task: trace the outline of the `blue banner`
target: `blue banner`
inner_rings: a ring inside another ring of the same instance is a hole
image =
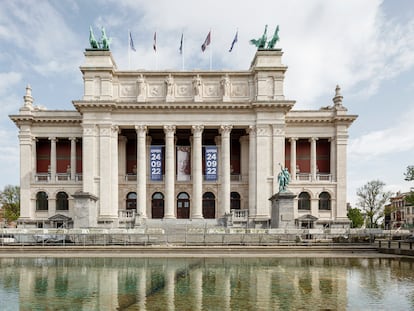
[[[162,147],[160,146],[151,146],[150,149],[150,177],[152,181],[162,181]]]
[[[217,179],[217,174],[218,162],[217,158],[218,156],[217,151],[217,147],[215,146],[206,146],[205,149],[205,180],[214,181],[218,180]]]

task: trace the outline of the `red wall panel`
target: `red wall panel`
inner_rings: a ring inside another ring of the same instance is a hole
[[[308,139],[299,139],[296,144],[296,148],[297,150],[296,155],[297,165],[299,166],[300,172],[301,173],[310,173],[310,143]]]
[[[39,139],[36,143],[36,151],[37,169],[37,173],[48,173],[48,168],[50,164],[50,141],[47,139]]]

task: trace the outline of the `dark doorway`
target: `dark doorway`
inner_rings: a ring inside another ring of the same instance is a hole
[[[177,199],[177,218],[182,219],[188,219],[190,214],[190,202],[188,193],[182,192],[178,194]]]
[[[164,196],[162,193],[158,192],[157,192],[153,194],[152,199],[152,218],[157,218],[157,219],[165,217],[164,216]]]
[[[215,196],[214,194],[210,192],[206,192],[203,196],[203,206],[202,204],[203,212],[203,217],[206,219],[214,219],[215,217]]]

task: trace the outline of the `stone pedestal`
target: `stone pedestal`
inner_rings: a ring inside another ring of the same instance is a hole
[[[97,197],[87,192],[79,191],[72,195],[74,198],[74,211],[73,216],[74,228],[86,228],[97,227],[97,211],[96,202],[98,199]]]
[[[291,228],[295,228],[294,217],[294,199],[296,195],[289,191],[286,191],[277,193],[270,198],[272,205],[271,228],[284,228],[282,229]]]

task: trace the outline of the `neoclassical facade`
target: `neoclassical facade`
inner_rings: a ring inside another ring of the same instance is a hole
[[[73,101],[75,110],[55,111],[42,109],[34,105],[30,87],[27,87],[23,105],[18,114],[10,116],[19,129],[20,153],[21,213],[19,224],[31,227],[58,227],[63,225],[77,227],[129,227],[159,219],[186,219],[219,222],[230,215],[233,225],[241,221],[252,227],[265,227],[270,224],[271,206],[270,198],[279,191],[278,174],[282,167],[287,167],[291,175],[289,190],[295,194],[294,211],[295,223],[299,227],[343,226],[348,223],[346,205],[346,153],[349,127],[357,116],[348,114],[337,86],[332,105],[316,110],[293,110],[295,101],[285,99],[283,83],[287,67],[282,64],[282,50],[259,50],[247,71],[126,71],[118,69],[110,51],[106,50],[86,50],[84,64],[80,67],[84,82],[83,99]]]

